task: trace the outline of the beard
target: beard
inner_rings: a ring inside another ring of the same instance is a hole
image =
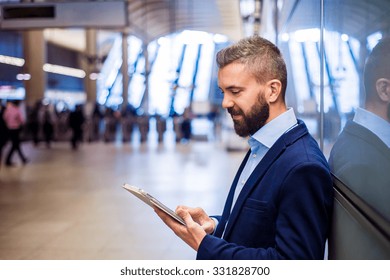
[[[253,105],[251,109],[247,115],[239,108],[232,107],[228,108],[228,112],[232,115],[230,116],[239,115],[243,117],[237,120],[238,119],[233,119],[234,127],[235,131],[239,136],[244,137],[252,135],[262,127],[264,126],[266,122],[269,117],[269,104],[265,101],[263,96],[259,95],[257,102]]]

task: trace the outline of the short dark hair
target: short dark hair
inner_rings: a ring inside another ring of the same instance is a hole
[[[376,96],[376,81],[381,78],[385,78],[390,79],[390,37],[387,37],[380,40],[376,46],[374,47],[366,61],[364,72],[364,84],[366,96],[366,99],[369,100],[374,96]]]
[[[255,35],[253,36],[242,39],[236,43],[221,50],[217,53],[216,60],[218,67],[222,68],[234,62],[244,64],[259,83],[264,83],[272,79],[276,79],[280,81],[282,85],[281,92],[284,99],[287,85],[287,71],[285,62],[281,53],[278,47],[268,40],[259,36]]]

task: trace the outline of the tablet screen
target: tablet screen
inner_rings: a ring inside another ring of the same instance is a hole
[[[134,195],[147,204],[152,207],[156,207],[163,211],[177,221],[183,225],[185,225],[185,224],[184,220],[173,211],[151,195],[145,191],[137,187],[128,184],[124,184],[123,187],[125,189]]]

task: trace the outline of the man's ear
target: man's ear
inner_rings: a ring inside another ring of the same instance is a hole
[[[378,95],[381,100],[381,101],[388,102],[390,101],[390,80],[385,78],[381,78],[376,81],[376,88]]]
[[[273,103],[277,101],[281,93],[281,91],[282,85],[280,81],[276,79],[275,79],[268,81],[268,84],[270,89],[270,93],[268,101],[271,103]]]

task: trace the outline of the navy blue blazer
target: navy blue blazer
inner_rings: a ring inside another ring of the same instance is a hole
[[[235,186],[249,156],[248,152],[236,175],[229,193],[222,216],[218,216],[219,223],[213,235],[207,235],[202,241],[198,250],[197,259],[242,259],[246,260],[257,259],[323,259],[325,244],[329,231],[333,200],[333,192],[331,174],[326,160],[319,148],[317,143],[308,132],[306,125],[300,119],[297,126],[280,137],[265,155],[248,179],[230,213]]]

